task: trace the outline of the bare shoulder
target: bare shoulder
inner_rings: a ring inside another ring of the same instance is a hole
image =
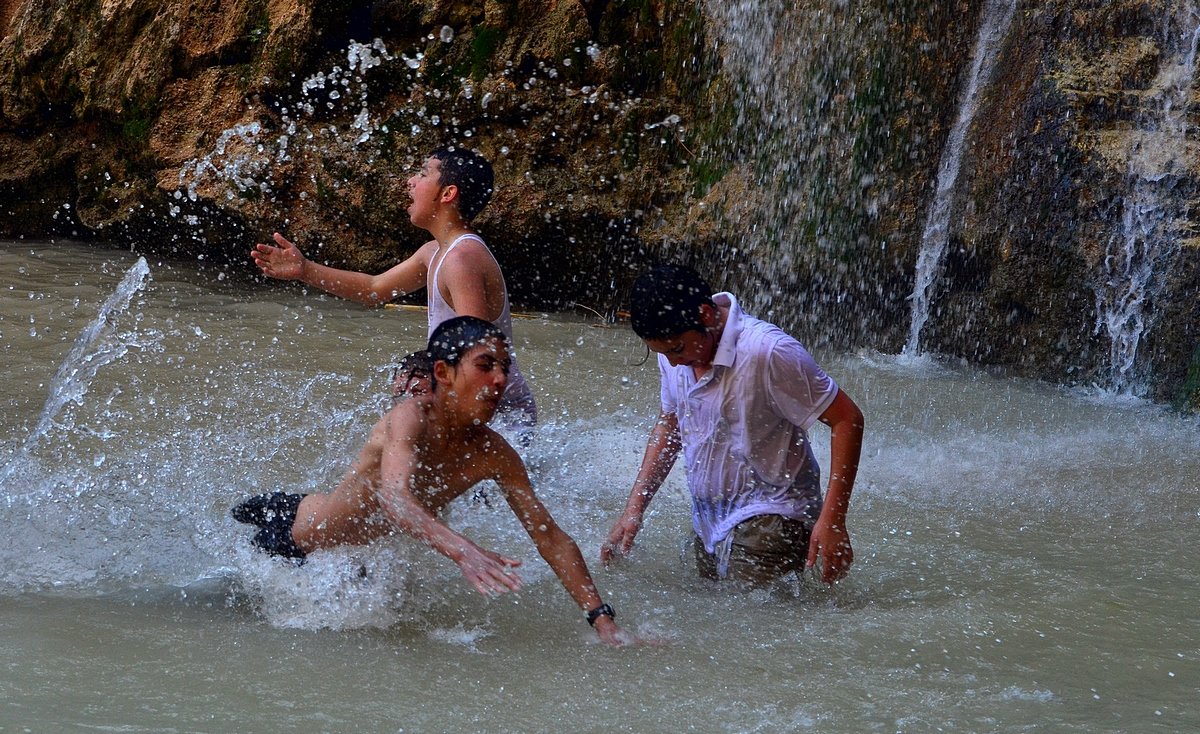
[[[467,237],[460,240],[458,244],[446,255],[443,266],[464,273],[475,273],[486,275],[499,271],[496,261],[487,246],[480,240],[473,237]]]
[[[417,259],[425,265],[428,266],[431,262],[435,254],[439,247],[439,242],[435,239],[426,242],[415,252],[412,258]]]
[[[487,467],[489,477],[499,482],[507,478],[522,477],[526,476],[525,466],[520,456],[506,439],[490,427],[483,426],[471,442],[477,451],[482,464]]]
[[[389,410],[377,424],[373,434],[377,431],[388,441],[420,441],[427,435],[432,401],[431,396],[414,396],[402,401]]]

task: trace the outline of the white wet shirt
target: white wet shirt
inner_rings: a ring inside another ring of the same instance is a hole
[[[672,367],[663,355],[659,355],[662,411],[676,416],[682,440],[688,486],[693,500],[693,525],[708,552],[727,557],[728,544],[718,552],[717,547],[740,521],[760,514],[776,514],[795,519],[814,518],[821,502],[820,471],[806,433],[837,396],[838,387],[798,342],[776,326],[744,314],[733,295],[720,292],[712,297],[719,306],[729,306],[729,313],[710,371],[697,382],[690,366]]]

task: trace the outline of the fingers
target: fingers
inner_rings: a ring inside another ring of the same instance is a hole
[[[501,557],[502,561],[493,561],[489,567],[475,572],[468,575],[469,580],[477,591],[482,594],[490,597],[511,591],[520,591],[523,582],[513,569],[521,563],[513,559]]]
[[[849,546],[842,545],[831,551],[827,551],[824,547],[814,544],[810,549],[807,568],[813,568],[819,558],[821,562],[820,567],[820,575],[822,582],[831,584],[846,576],[853,561],[853,552]]]
[[[614,557],[628,555],[632,549],[634,541],[635,533],[622,528],[617,528],[611,533],[605,543],[602,544],[600,551],[601,561],[607,565]]]
[[[250,255],[257,265],[261,267],[269,265],[269,259],[273,256],[273,251],[277,251],[277,248],[266,244],[259,243],[251,250]]]
[[[608,538],[600,548],[600,560],[606,563],[619,555],[629,555],[630,550],[634,549],[634,540],[640,527],[637,523],[628,524],[622,518],[608,533]]]
[[[273,238],[279,246],[285,249],[295,247],[295,245],[285,238],[278,232],[273,233]]]
[[[504,556],[498,553],[491,551],[484,551],[494,562],[501,565],[501,566],[514,568],[520,566],[522,562],[519,560]]]

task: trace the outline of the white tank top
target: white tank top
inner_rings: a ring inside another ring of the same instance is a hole
[[[431,273],[427,283],[428,335],[432,335],[433,331],[443,322],[459,316],[441,295],[438,283],[438,276],[442,263],[458,243],[468,238],[478,241],[493,260],[501,274],[503,302],[500,316],[493,323],[512,341],[512,319],[507,290],[499,264],[481,237],[472,233],[466,233],[452,241]],[[536,423],[536,407],[531,389],[519,369],[514,355],[508,382],[498,410],[510,414],[505,422],[531,426]]]

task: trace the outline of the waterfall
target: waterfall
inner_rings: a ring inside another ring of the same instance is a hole
[[[35,426],[12,460],[0,468],[0,487],[7,480],[53,426],[56,417],[69,401],[81,402],[92,380],[101,368],[122,358],[133,345],[121,339],[108,338],[115,327],[115,320],[127,310],[133,296],[143,288],[150,271],[144,258],[139,257],[126,273],[117,287],[101,307],[97,316],[77,337],[71,349],[59,366],[51,381],[47,397]]]
[[[1131,146],[1128,168],[1129,192],[1124,198],[1119,230],[1108,241],[1096,284],[1097,332],[1103,332],[1110,340],[1108,387],[1117,393],[1139,395],[1147,388],[1135,369],[1139,344],[1152,325],[1152,301],[1160,281],[1178,247],[1177,221],[1183,214],[1171,194],[1176,182],[1175,171],[1186,142],[1188,104],[1193,82],[1200,31],[1200,16],[1194,3],[1189,0],[1168,21],[1168,35],[1176,54],[1165,59],[1152,88],[1154,104],[1143,114]]]
[[[914,289],[910,298],[912,303],[910,333],[902,353],[912,356],[920,354],[920,335],[928,319],[933,285],[938,275],[948,242],[950,222],[966,138],[977,111],[980,92],[992,74],[999,54],[999,48],[1011,24],[1016,8],[1016,0],[989,0],[984,9],[968,83],[960,103],[958,115],[945,145],[939,166],[934,200],[927,217],[917,261]]]

